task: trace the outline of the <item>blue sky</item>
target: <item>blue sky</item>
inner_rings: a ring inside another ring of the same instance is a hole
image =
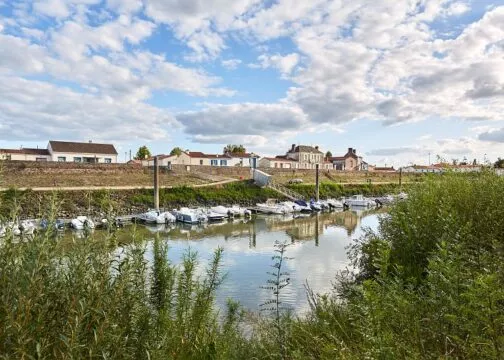
[[[424,164],[438,155],[446,159],[494,159],[504,155],[504,26],[504,1],[426,0],[354,1],[314,0],[310,2],[243,0],[0,0],[0,148],[45,147],[48,139],[112,142],[117,146],[122,161],[125,153],[145,144],[155,153],[166,153],[175,147],[216,153],[229,143],[238,143],[261,155],[283,154],[292,143],[318,145],[336,155],[353,146],[370,163],[380,165]]]

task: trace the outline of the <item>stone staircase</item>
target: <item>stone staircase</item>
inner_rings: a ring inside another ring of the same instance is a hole
[[[272,176],[262,171],[256,169],[252,169],[252,176],[255,182],[258,186],[265,187],[272,189],[281,194],[289,199],[294,200],[298,200],[304,198],[300,194],[282,185],[277,183],[272,180]]]

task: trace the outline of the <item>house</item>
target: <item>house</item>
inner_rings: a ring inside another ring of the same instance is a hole
[[[295,161],[298,163],[298,168],[303,169],[315,169],[317,163],[321,167],[319,168],[324,168],[324,154],[320,151],[318,146],[312,147],[314,146],[300,145],[292,144],[291,149],[286,153],[286,157]]]
[[[285,156],[277,156],[275,157],[264,157],[260,159],[258,163],[259,167],[264,168],[271,168],[292,169],[297,169],[299,165],[297,161],[290,159]]]
[[[90,142],[85,143],[75,142],[53,141],[49,141],[48,147],[47,149],[51,157],[51,161],[85,163],[117,163],[118,154],[114,146],[110,144],[102,144]]]
[[[200,152],[187,152],[187,154],[190,158],[190,165],[213,166],[217,166],[224,167],[231,166],[232,158],[226,155],[212,154],[207,154]]]
[[[229,166],[234,166],[247,167],[256,168],[258,164],[259,155],[252,153],[236,153],[226,152],[223,154],[227,156],[232,159],[230,159]]]
[[[356,154],[356,149],[352,148],[348,148],[347,152],[344,156],[336,157],[332,157],[328,159],[333,163],[334,169],[338,170],[353,171],[364,171],[368,170],[368,164],[361,159],[363,158]]]
[[[437,163],[439,164],[435,164],[431,165],[435,168],[439,168],[443,171],[451,171],[464,173],[471,172],[479,172],[483,169],[481,165],[456,165],[445,163]]]
[[[114,146],[110,144],[101,144],[89,142],[85,143],[75,142],[53,141],[49,141],[47,149],[36,149],[22,148],[18,150],[10,149],[0,149],[0,159],[5,160],[38,161],[76,162],[79,163],[117,163],[117,152]]]
[[[416,165],[409,165],[411,166],[403,167],[401,172],[406,173],[439,173],[443,172],[443,169],[439,167],[430,166]]]
[[[48,150],[46,149],[20,148],[22,149],[0,149],[0,160],[19,161],[51,161],[51,156]]]

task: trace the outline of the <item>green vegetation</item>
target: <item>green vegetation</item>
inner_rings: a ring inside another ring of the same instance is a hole
[[[135,156],[135,159],[138,160],[143,160],[148,158],[151,157],[151,153],[147,146],[144,145],[139,148]]]
[[[170,154],[171,156],[175,155],[178,156],[182,155],[183,150],[179,147],[175,147],[171,150]]]
[[[331,294],[317,295],[308,290],[312,311],[299,319],[280,309],[282,290],[290,282],[281,267],[289,250],[278,244],[266,290],[272,290],[272,299],[264,305],[272,316],[244,316],[238,304],[231,302],[219,315],[213,307],[214,291],[224,279],[220,269],[222,250],[218,248],[203,277],[197,277],[197,255],[190,252],[185,254],[181,265],[176,267],[168,262],[166,244],[156,239],[149,255],[142,239],[132,232],[133,242],[119,247],[113,232],[106,241],[95,241],[92,237],[64,246],[49,232],[39,234],[29,241],[14,241],[10,235],[0,241],[0,358],[39,358],[227,359],[504,359],[504,182],[504,178],[485,173],[469,176],[453,174],[428,178],[425,182],[409,187],[409,199],[398,203],[381,219],[379,233],[369,232],[352,247],[350,252],[356,271],[339,274],[337,285]],[[236,184],[227,192],[253,191]],[[181,189],[181,194],[187,195],[190,189]]]
[[[242,145],[228,144],[225,148],[224,146],[223,153],[241,154],[246,153],[246,148]]]

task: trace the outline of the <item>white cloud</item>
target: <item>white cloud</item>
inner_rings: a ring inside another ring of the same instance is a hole
[[[271,55],[262,54],[258,58],[258,64],[250,64],[249,67],[254,68],[260,68],[264,69],[272,67],[278,69],[283,76],[287,76],[291,74],[294,69],[299,62],[300,58],[297,53],[292,53],[287,55],[283,56],[279,54]]]
[[[23,139],[34,140],[52,138],[77,139],[85,139],[90,138],[103,140],[162,139],[168,135],[168,129],[179,126],[174,118],[165,111],[142,103],[130,104],[100,96],[85,94],[39,81],[32,81],[16,77],[1,76],[0,82],[0,123],[4,131],[0,131],[0,140]]]
[[[107,6],[117,12],[125,14],[134,13],[138,11],[143,8],[143,4],[142,0],[107,0]]]
[[[199,136],[199,139],[218,139],[224,136],[234,135],[249,136],[253,135],[266,136],[277,136],[290,131],[296,131],[300,129],[308,123],[307,117],[299,108],[284,104],[272,104],[242,103],[243,104],[220,105],[209,105],[204,109],[200,111],[193,111],[181,113],[176,116],[177,120],[184,126],[187,133],[194,136]]]
[[[495,129],[484,132],[478,135],[478,139],[484,141],[499,143],[504,143],[504,128],[500,128],[502,129]]]
[[[235,70],[242,62],[242,60],[238,59],[226,59],[228,60],[223,60],[221,61],[221,65],[225,68],[229,70]]]

